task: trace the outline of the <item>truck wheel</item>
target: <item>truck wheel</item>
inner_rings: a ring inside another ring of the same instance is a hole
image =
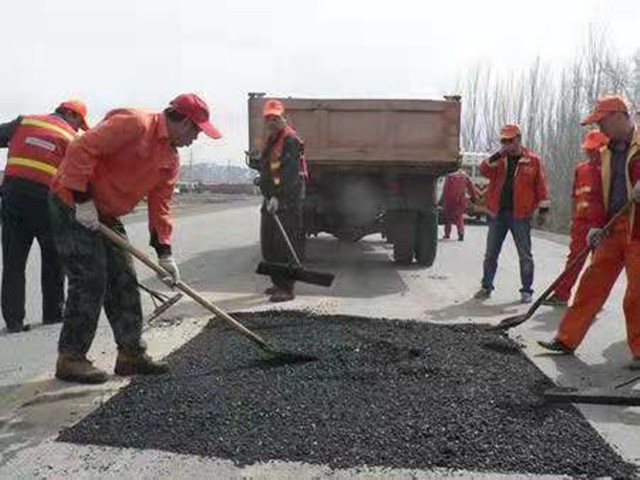
[[[392,237],[393,247],[393,254],[395,262],[400,265],[408,265],[412,263],[414,254],[415,225],[413,212],[407,211],[393,213],[393,233]]]
[[[428,267],[432,266],[435,260],[437,248],[438,225],[437,214],[435,211],[428,211],[424,212],[420,212],[416,215],[415,242],[415,254],[417,263],[423,266]]]

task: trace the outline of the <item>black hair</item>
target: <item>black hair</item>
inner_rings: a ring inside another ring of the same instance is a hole
[[[168,120],[175,122],[180,122],[184,120],[187,116],[171,107],[167,107],[164,111],[164,114]]]

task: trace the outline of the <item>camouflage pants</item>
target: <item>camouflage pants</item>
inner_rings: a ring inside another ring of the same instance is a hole
[[[144,351],[145,347],[141,339],[142,325],[142,310],[135,272],[131,256],[113,245],[97,232],[92,232],[75,221],[74,210],[52,195],[49,200],[49,207],[52,220],[55,241],[68,281],[68,291],[58,349],[64,353],[87,354],[95,335],[101,310],[103,306],[119,350],[136,351]],[[120,234],[126,235],[124,226],[117,220],[109,226]]]

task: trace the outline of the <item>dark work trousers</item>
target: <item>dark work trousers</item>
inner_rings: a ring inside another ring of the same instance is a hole
[[[27,260],[34,238],[38,241],[41,254],[42,321],[47,324],[61,321],[64,298],[64,278],[60,260],[55,247],[47,205],[48,187],[36,185],[31,188],[24,182],[33,183],[26,180],[5,185],[2,201],[2,247],[3,263],[1,300],[3,317],[8,328],[20,328],[25,322],[25,272]],[[41,192],[36,191],[41,187]]]
[[[74,210],[52,194],[49,203],[55,240],[68,282],[68,291],[58,349],[62,353],[85,355],[89,349],[96,333],[100,312],[103,305],[119,350],[130,352],[144,352],[145,346],[141,339],[142,327],[142,311],[136,275],[130,254],[118,248],[99,233],[88,230],[74,219]],[[116,220],[109,227],[126,237],[125,229],[120,221]]]
[[[294,261],[290,253],[286,243],[272,215],[263,207],[261,210],[261,248],[263,260],[267,262],[280,263],[293,263]],[[303,261],[305,250],[305,238],[302,226],[302,209],[299,207],[280,209],[277,213],[288,235],[301,262]],[[284,277],[272,276],[271,279],[274,286],[287,292],[293,293],[294,285],[294,280]]]

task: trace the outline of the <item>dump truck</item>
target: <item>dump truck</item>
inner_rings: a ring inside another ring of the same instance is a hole
[[[308,236],[326,232],[342,240],[354,242],[369,234],[380,233],[393,247],[393,259],[400,264],[410,264],[415,260],[419,265],[432,266],[436,255],[437,240],[436,184],[438,177],[458,169],[460,162],[460,96],[453,96],[438,100],[408,99],[343,99],[279,98],[285,105],[287,119],[302,139],[309,173],[304,204],[304,229]],[[262,105],[269,97],[261,93],[250,93],[248,100],[249,136],[248,165],[256,169],[263,138]]]

